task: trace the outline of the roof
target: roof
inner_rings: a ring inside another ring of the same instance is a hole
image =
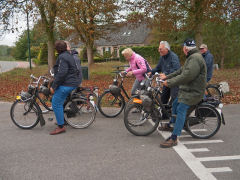
[[[105,36],[97,40],[95,40],[95,45],[98,46],[116,46],[120,45],[137,44],[143,44],[147,38],[150,32],[150,28],[144,23],[142,23],[137,25],[135,24],[125,24],[120,26],[114,30],[110,31]],[[72,47],[78,47],[84,44],[81,42],[80,42],[76,44],[72,44]]]

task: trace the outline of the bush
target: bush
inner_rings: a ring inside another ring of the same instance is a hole
[[[132,50],[146,59],[149,63],[156,64],[158,63],[160,56],[159,52],[158,51],[158,46],[138,46],[136,47],[131,47]],[[181,64],[183,64],[184,63],[186,58],[182,50],[182,46],[180,45],[172,45],[171,48],[172,51],[177,54],[180,60]],[[121,47],[119,51],[120,57],[120,61],[124,62],[125,60],[121,53],[126,47]]]
[[[37,58],[40,51],[40,47],[38,46],[32,46],[30,50],[31,52],[31,58]],[[26,56],[29,57],[29,55],[27,54],[29,54],[27,49],[26,54]]]

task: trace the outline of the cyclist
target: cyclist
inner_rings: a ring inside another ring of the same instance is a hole
[[[154,72],[161,72],[167,75],[171,73],[172,73],[180,68],[180,64],[178,56],[172,51],[170,50],[170,46],[168,42],[166,41],[160,41],[158,50],[160,54],[160,58],[158,63],[156,67],[149,73],[148,73],[149,75],[154,74],[156,73]],[[171,88],[164,86],[162,91],[161,100],[163,104],[167,104],[169,102],[169,104],[172,105],[173,100],[177,97],[178,91],[178,87],[173,87]],[[162,118],[165,119],[169,118],[164,113]],[[171,97],[170,103],[169,101],[170,97]]]
[[[173,131],[171,136],[164,142],[160,143],[160,147],[164,148],[168,148],[177,145],[177,136],[180,136],[181,132],[183,128],[186,117],[186,113],[190,106],[195,105],[200,102],[204,94],[205,89],[206,85],[206,74],[207,76],[206,64],[202,56],[198,51],[196,47],[195,41],[191,39],[186,39],[183,46],[183,51],[187,58],[184,65],[178,70],[166,76],[165,74],[160,74],[161,79],[165,80],[164,85],[171,88],[175,86],[179,86],[179,90],[178,97],[174,100],[172,108],[172,115],[177,115],[176,117],[172,116],[171,122],[175,122]]]
[[[52,106],[54,113],[55,114],[58,126],[55,130],[50,133],[50,135],[54,135],[65,132],[66,131],[64,125],[64,117],[63,106],[64,102],[67,97],[71,92],[73,90],[78,87],[81,82],[81,75],[78,67],[80,67],[80,62],[75,61],[75,60],[71,54],[67,51],[67,46],[65,42],[60,40],[59,40],[55,42],[55,47],[58,53],[58,55],[56,63],[54,67],[54,80],[52,86],[50,90],[53,95],[52,102]]]
[[[134,95],[136,90],[139,88],[140,84],[143,80],[145,80],[144,74],[147,73],[148,69],[151,70],[151,68],[147,61],[141,56],[133,51],[131,48],[127,48],[122,51],[122,54],[127,61],[128,59],[130,67],[124,72],[121,73],[126,73],[126,76],[130,76],[135,75],[136,79],[132,87],[131,94],[132,95]]]

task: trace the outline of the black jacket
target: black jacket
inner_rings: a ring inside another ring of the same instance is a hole
[[[52,86],[52,87],[55,91],[59,86],[78,87],[81,83],[82,77],[81,70],[80,61],[75,60],[73,56],[67,51],[66,51],[58,55],[58,57],[56,63],[54,67],[54,80]]]

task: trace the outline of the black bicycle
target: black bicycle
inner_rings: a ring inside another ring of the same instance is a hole
[[[138,91],[138,97],[136,96],[133,100],[134,103],[128,106],[125,111],[124,118],[124,123],[129,132],[137,136],[145,136],[149,135],[155,131],[159,125],[160,121],[162,121],[162,113],[166,114],[171,118],[171,107],[166,104],[162,104],[161,99],[161,95],[160,86],[154,87],[149,86],[146,90],[142,90]],[[190,107],[187,116],[184,127],[190,135],[196,138],[206,139],[211,137],[217,133],[220,128],[221,123],[225,124],[224,117],[221,111],[222,105],[220,102],[212,98],[210,99],[206,98],[195,106]],[[161,83],[160,79],[155,80]]]
[[[42,111],[38,103],[38,102],[45,107],[48,111],[52,111],[52,108],[49,108],[43,100],[41,99],[40,94],[42,93],[48,96],[50,92],[48,84],[46,83],[49,78],[45,76],[41,76],[37,78],[32,75],[31,74],[31,78],[27,93],[23,91],[16,97],[16,101],[12,105],[10,111],[10,115],[13,122],[17,127],[24,129],[31,129],[35,127],[39,122],[41,126],[45,125],[45,122]],[[93,97],[90,95],[86,96],[81,94],[81,89],[76,89],[68,96],[64,104],[64,117],[66,122],[71,126],[75,128],[85,128],[89,126],[94,122],[96,115],[96,109],[94,106]],[[42,79],[45,83],[41,84]]]
[[[130,96],[129,96],[124,88],[123,83],[125,76],[125,74],[122,74],[123,69],[119,69],[125,67],[130,67],[128,66],[115,66],[116,69],[117,70],[111,73],[115,73],[114,80],[113,78],[113,82],[109,87],[109,89],[107,89],[103,92],[99,98],[98,105],[98,106],[100,113],[104,115],[105,117],[112,118],[117,116],[124,110],[126,102],[124,96],[129,100],[130,98]]]
[[[206,97],[212,97],[217,100],[221,101],[221,100],[224,96],[222,89],[221,84],[208,84],[206,87]]]

